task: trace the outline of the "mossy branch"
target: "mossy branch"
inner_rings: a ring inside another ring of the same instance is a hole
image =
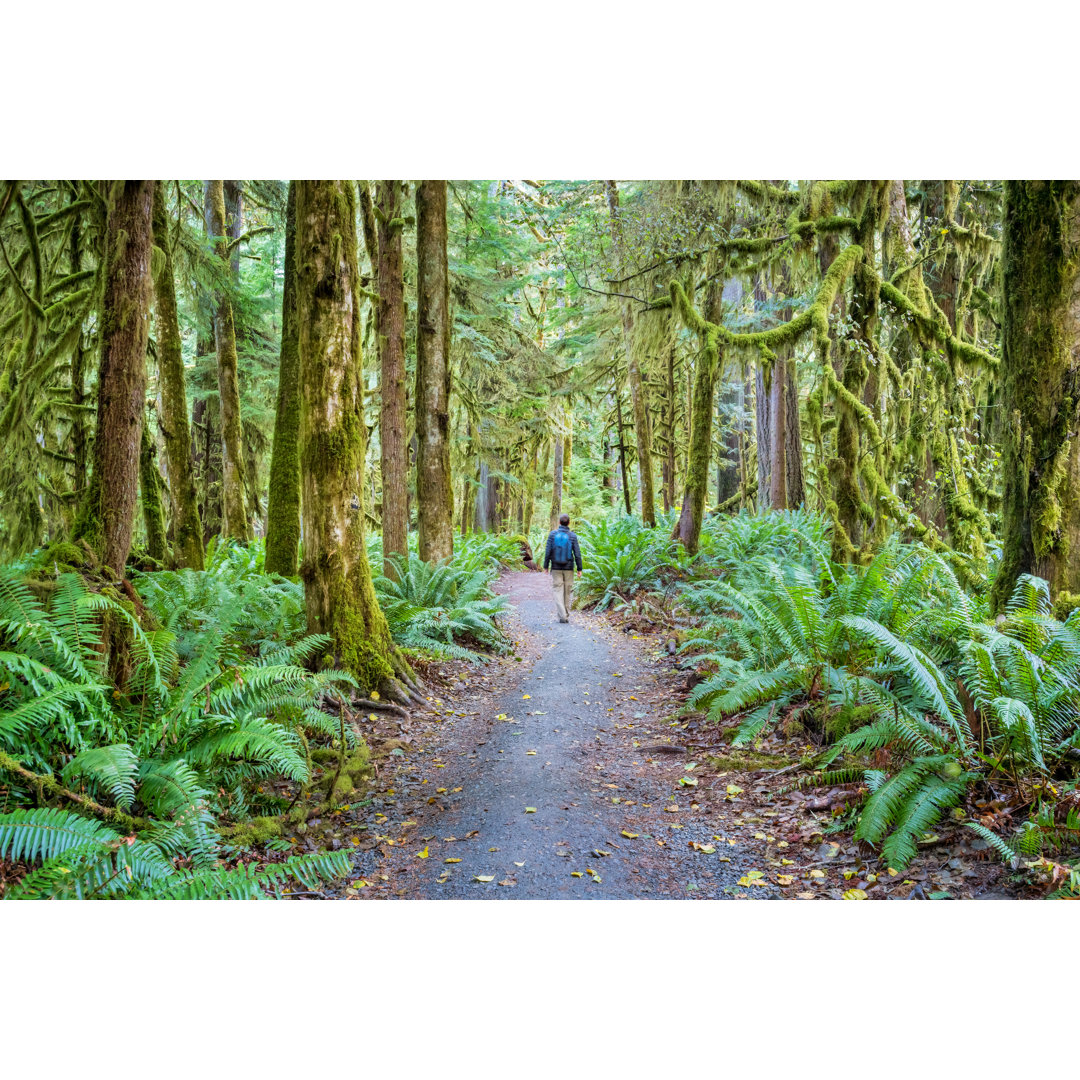
[[[945,348],[950,358],[962,360],[968,363],[985,366],[993,369],[998,367],[1000,360],[984,350],[962,340],[951,332],[943,316],[937,319],[929,317],[918,310],[908,297],[891,283],[882,281],[880,288],[881,297],[900,312],[911,317],[925,337],[934,340]],[[936,311],[940,315],[940,307]]]
[[[73,802],[86,812],[131,832],[137,829],[150,827],[151,823],[147,820],[133,817],[114,807],[104,806],[84,796],[69,790],[62,785],[51,775],[34,773],[15,759],[0,750],[0,769],[19,776],[40,792],[53,798]]]

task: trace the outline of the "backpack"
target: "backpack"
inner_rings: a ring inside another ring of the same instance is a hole
[[[559,564],[568,564],[573,562],[572,540],[569,532],[559,529],[552,534],[552,562]]]

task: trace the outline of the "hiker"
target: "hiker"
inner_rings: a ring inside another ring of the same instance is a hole
[[[563,512],[559,519],[559,527],[550,533],[547,540],[543,566],[546,571],[550,566],[553,582],[553,589],[558,617],[560,623],[569,623],[568,613],[572,606],[572,591],[575,567],[580,572],[582,568],[582,559],[577,535],[569,529],[569,516]]]

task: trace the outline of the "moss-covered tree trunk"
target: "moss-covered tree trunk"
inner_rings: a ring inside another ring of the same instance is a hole
[[[447,258],[446,181],[423,180],[418,184],[416,192],[417,222],[417,340],[415,415],[417,442],[418,547],[420,558],[427,562],[448,559],[453,555],[452,506],[449,433],[450,347],[449,277]]]
[[[98,403],[91,478],[75,529],[75,536],[85,538],[97,553],[102,563],[122,579],[131,544],[138,489],[141,440],[145,409],[146,361],[152,288],[151,271],[153,181],[126,181],[113,183],[106,226],[104,288],[101,317],[101,355],[98,379]]]
[[[363,421],[355,189],[352,181],[296,181],[296,255],[301,403],[299,433],[304,549],[300,574],[304,582],[308,630],[332,636],[334,661],[355,675],[365,692],[377,688],[391,696],[402,696],[393,679],[395,669],[407,670],[393,646],[387,624],[377,602],[365,548],[364,473],[366,428]]]
[[[1004,454],[1004,551],[991,596],[993,610],[1003,609],[1021,573],[1032,573],[1046,579],[1061,608],[1080,603],[1080,497],[1080,311],[1080,181],[1006,181],[1004,189],[1002,332],[1003,407],[1006,412]]]
[[[632,405],[633,423],[637,446],[642,520],[647,527],[655,527],[655,500],[652,467],[652,442],[645,386],[638,358],[634,348],[634,313],[629,300],[623,299],[620,305],[622,327]],[[605,183],[617,264],[621,275],[627,273],[628,260],[626,256],[620,211],[619,194],[616,182],[608,179]]]
[[[224,184],[222,180],[207,180],[204,189],[204,203],[206,230],[214,245],[222,281],[214,295],[214,332],[216,349],[222,448],[222,534],[226,537],[244,541],[250,540],[251,534],[245,503],[245,477],[235,324],[229,285],[232,250],[228,230]]]
[[[140,442],[140,491],[147,542],[147,554],[161,565],[166,561],[167,550],[164,507],[162,500],[162,480],[158,467],[155,441],[151,432],[150,421],[145,419]]]
[[[663,503],[665,513],[670,511],[674,504],[675,498],[676,472],[675,424],[676,408],[675,369],[676,348],[673,340],[667,350],[666,379],[666,391],[664,405],[664,427],[666,443],[663,467]]]
[[[174,269],[163,183],[155,184],[153,203],[153,223],[154,243],[161,253],[157,261],[159,269],[154,278],[155,331],[161,388],[162,427],[168,472],[175,560],[179,566],[199,570],[204,566],[203,538],[191,451],[191,435],[188,417],[186,380],[177,310]]]
[[[299,444],[300,394],[299,332],[296,287],[296,181],[290,181],[287,199],[283,295],[278,391],[269,481],[265,566],[266,573],[276,573],[291,577],[297,573],[300,538],[300,492],[301,488]]]
[[[551,530],[558,526],[558,519],[562,511],[562,502],[565,456],[565,442],[560,432],[556,431],[553,440],[553,449],[552,496],[549,518]]]
[[[875,509],[864,500],[859,480],[860,471],[861,429],[856,404],[862,402],[871,364],[877,364],[877,329],[880,281],[873,264],[876,231],[887,201],[889,181],[860,181],[859,222],[855,238],[863,253],[854,268],[851,309],[852,333],[845,343],[841,381],[843,390],[848,393],[837,402],[837,452],[831,468],[833,487],[839,522],[852,546],[857,548],[861,541],[863,529],[874,522]],[[839,558],[850,556],[842,537],[834,537],[834,555]]]
[[[378,320],[378,347],[381,380],[380,439],[382,490],[382,531],[384,556],[407,553],[408,507],[407,396],[405,338],[405,312],[402,245],[401,180],[379,181],[376,188],[377,273],[379,297]],[[383,570],[388,576],[394,571],[386,557]]]
[[[616,382],[614,395],[616,424],[617,431],[620,474],[626,515],[631,515],[631,499],[628,467],[625,442],[620,389]]]
[[[698,330],[703,346],[696,360],[694,386],[691,407],[688,467],[681,510],[672,537],[682,544],[689,554],[694,554],[698,549],[709,480],[709,466],[711,458],[713,414],[713,399],[716,385],[722,374],[722,359],[717,333],[702,330],[699,325]],[[706,300],[706,319],[715,325],[720,323],[723,286],[721,281],[710,285]]]

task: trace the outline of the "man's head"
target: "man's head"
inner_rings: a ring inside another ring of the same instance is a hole
[[[559,522],[560,526],[569,526],[570,520],[568,514],[564,513],[559,516]]]

